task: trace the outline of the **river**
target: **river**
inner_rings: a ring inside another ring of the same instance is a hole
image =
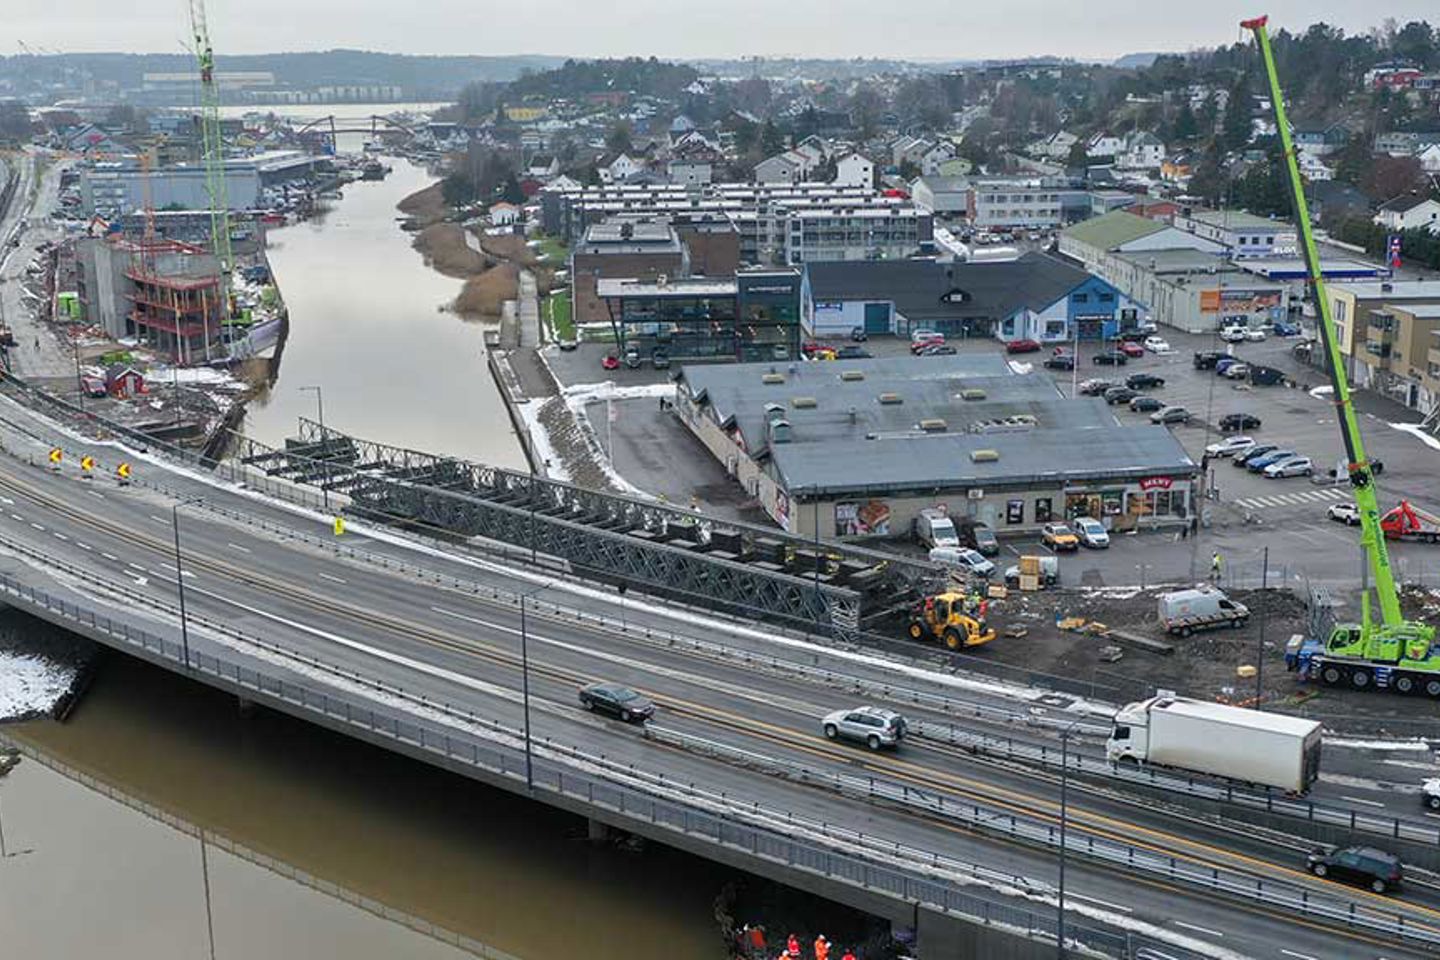
[[[483,325],[464,321],[441,308],[455,297],[461,284],[428,268],[398,225],[397,202],[433,181],[424,169],[398,158],[386,159],[394,170],[385,180],[352,182],[325,215],[270,232],[270,261],[291,315],[290,331],[274,387],[249,405],[243,430],[255,438],[274,445],[295,434],[298,416],[318,416],[317,394],[302,387],[321,386],[326,426],[370,439],[523,470],[525,462],[510,421],[484,360]]]

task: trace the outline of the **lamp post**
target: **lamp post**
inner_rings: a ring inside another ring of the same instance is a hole
[[[328,450],[328,439],[323,416],[323,392],[321,387],[317,385],[311,386],[299,386],[299,392],[314,392],[317,402],[318,423],[320,428],[322,457],[325,468],[325,477],[322,483],[322,496],[325,510],[329,511],[328,490],[329,471]]]
[[[200,497],[192,497],[179,501],[172,505],[172,525],[174,536],[176,580],[179,603],[183,654],[185,669],[190,669],[190,658],[188,642],[188,627],[183,579],[182,556],[178,516],[179,507],[202,502]]]
[[[533,764],[529,684],[528,655],[528,638],[526,614],[526,604],[529,599],[549,588],[551,584],[545,583],[529,591],[519,594],[519,601],[522,681],[522,701],[525,768],[527,791],[533,791]]]
[[[1066,957],[1065,940],[1065,873],[1067,856],[1066,837],[1068,806],[1068,743],[1074,727],[1080,721],[1074,721],[1060,731],[1062,753],[1061,758],[1061,768],[1059,840],[1059,862],[1057,912],[1057,957],[1062,960]]]
[[[1264,644],[1267,615],[1267,606],[1266,593],[1268,586],[1268,544],[1264,547],[1262,563],[1262,573],[1260,621],[1257,641],[1255,709],[1262,710],[1263,690],[1263,672]]]

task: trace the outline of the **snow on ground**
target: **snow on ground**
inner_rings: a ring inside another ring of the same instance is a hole
[[[74,683],[77,673],[74,667],[60,664],[36,655],[0,650],[0,721],[20,719],[48,712]]]
[[[1315,387],[1308,391],[1312,398],[1323,400],[1328,400],[1333,393],[1333,386],[1324,385]]]
[[[526,425],[534,455],[545,465],[545,474],[551,479],[568,482],[572,479],[563,459],[552,443],[548,430],[540,419],[540,409],[548,400],[531,399],[514,405]]]
[[[618,386],[613,380],[603,382],[572,385],[564,388],[562,393],[572,410],[578,410],[592,402],[608,400],[651,399],[673,396],[676,389],[673,384],[667,383]]]
[[[1025,375],[1033,372],[1033,365],[1025,362],[1010,360],[1008,364],[1012,371],[1018,375]]]
[[[246,384],[235,379],[228,370],[205,367],[175,368],[163,365],[147,368],[143,373],[147,381],[160,385],[168,385],[177,382],[188,385],[203,385],[209,387],[239,391],[246,389]]]
[[[1434,435],[1424,430],[1420,424],[1412,423],[1388,423],[1391,428],[1410,434],[1432,449],[1440,450],[1440,440]]]

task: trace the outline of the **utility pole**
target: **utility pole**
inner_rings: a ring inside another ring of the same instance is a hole
[[[182,556],[178,518],[179,507],[202,502],[201,498],[193,497],[178,502],[172,505],[172,524],[174,536],[176,580],[179,605],[184,665],[187,671],[190,667],[190,657],[188,641],[188,627],[183,577]]]
[[[327,513],[330,507],[328,497],[328,487],[330,476],[330,472],[328,456],[328,437],[323,418],[323,391],[320,386],[302,386],[298,388],[301,392],[315,392],[317,403],[318,422],[321,436],[321,458],[324,465],[324,479],[322,483],[322,495],[324,507]]]
[[[1057,959],[1062,960],[1066,957],[1065,938],[1065,873],[1067,857],[1066,839],[1067,833],[1068,801],[1068,742],[1077,721],[1073,721],[1060,732],[1062,755],[1061,772],[1059,826],[1059,862],[1057,912]]]
[[[1262,581],[1260,599],[1261,606],[1259,622],[1259,632],[1257,641],[1256,662],[1256,678],[1255,709],[1260,710],[1262,706],[1263,694],[1263,679],[1264,645],[1268,600],[1267,596],[1268,580],[1268,543],[1263,549],[1262,572]]]
[[[533,763],[528,658],[528,637],[526,613],[526,605],[528,600],[543,591],[549,589],[551,583],[546,583],[519,595],[522,689],[523,731],[524,740],[525,774],[527,791],[533,791]]]

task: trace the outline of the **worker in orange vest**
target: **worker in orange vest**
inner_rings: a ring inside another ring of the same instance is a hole
[[[788,936],[787,943],[786,956],[793,958],[797,958],[801,956],[801,950],[800,943],[796,935],[792,933]]]
[[[814,950],[815,960],[829,960],[830,944],[823,934],[819,934],[814,942]]]

